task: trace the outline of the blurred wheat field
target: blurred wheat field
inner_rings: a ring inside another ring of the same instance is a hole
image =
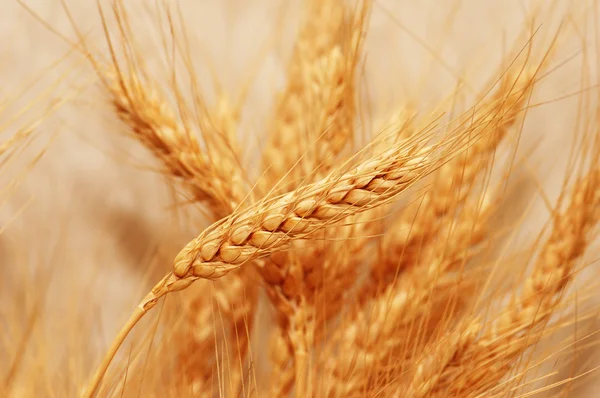
[[[0,396],[252,396],[391,396],[395,397],[590,396],[597,394],[597,223],[600,199],[598,107],[598,5],[596,1],[356,1],[329,0],[269,1],[86,2],[50,0],[0,3],[0,79],[0,189]],[[132,313],[145,317],[134,327],[95,389],[92,380],[113,340]]]

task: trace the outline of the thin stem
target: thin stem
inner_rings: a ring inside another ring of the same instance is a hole
[[[146,313],[148,309],[144,309],[141,305],[136,307],[136,308],[127,322],[122,328],[113,342],[109,350],[106,354],[95,374],[86,391],[83,396],[83,398],[92,398],[95,394],[112,360],[127,336],[133,328],[141,319]]]

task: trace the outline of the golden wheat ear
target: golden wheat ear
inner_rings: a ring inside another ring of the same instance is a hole
[[[264,194],[276,186],[281,193],[294,189],[307,179],[314,181],[326,175],[335,165],[338,156],[353,138],[356,113],[356,77],[370,4],[369,0],[356,2],[355,9],[351,9],[344,0],[304,0],[304,14],[287,71],[287,84],[282,92],[277,96],[275,109],[262,158],[263,176],[259,182],[260,192]]]
[[[160,171],[169,181],[182,187],[192,203],[205,206],[211,222],[229,215],[237,208],[246,206],[250,195],[241,159],[237,130],[244,96],[240,95],[239,101],[233,105],[225,92],[220,91],[216,103],[212,106],[205,104],[189,60],[185,60],[191,83],[192,104],[187,103],[175,80],[167,87],[149,73],[144,62],[144,56],[136,45],[136,37],[129,24],[129,11],[123,2],[118,1],[112,4],[112,16],[118,27],[115,39],[109,34],[108,21],[100,4],[99,9],[110,54],[109,61],[101,61],[80,36],[80,48],[100,78],[114,112],[123,123],[125,132],[151,152],[158,162]],[[215,352],[216,337],[211,333],[184,334],[199,325],[205,330],[216,330],[211,300],[216,297],[226,313],[224,330],[234,351],[233,357],[240,357],[230,367],[232,385],[238,385],[249,340],[238,336],[239,329],[245,327],[250,334],[258,288],[249,277],[250,268],[228,276],[227,281],[215,283],[212,297],[203,291],[189,299],[191,309],[183,314],[183,333],[190,341],[178,348],[179,366],[185,370],[177,373],[183,378],[190,378],[193,384],[204,383],[213,376],[210,371],[211,359],[200,358],[199,352]],[[178,43],[187,43],[187,37],[177,37],[173,28],[171,39]],[[161,9],[174,29],[170,8]],[[175,99],[175,104],[170,103],[169,98]]]
[[[155,306],[159,298],[171,292],[185,289],[198,279],[217,279],[253,260],[263,258],[288,247],[293,241],[306,238],[316,232],[348,217],[388,203],[426,175],[436,169],[447,157],[451,157],[472,143],[463,136],[448,139],[437,145],[427,146],[422,139],[402,142],[384,152],[347,166],[349,171],[340,170],[320,181],[297,189],[285,195],[265,200],[247,208],[236,211],[230,216],[214,224],[186,246],[175,258],[173,272],[166,275],[152,290],[140,304],[111,347],[89,387],[87,396],[91,396],[97,388],[113,357],[129,332],[148,310]]]
[[[483,238],[486,225],[493,208],[494,197],[489,195],[485,198],[473,186],[477,178],[490,164],[497,146],[516,122],[517,116],[522,113],[533,87],[534,70],[509,72],[492,99],[471,115],[471,123],[460,127],[476,138],[476,142],[465,151],[450,160],[433,173],[434,182],[426,193],[419,214],[400,218],[399,222],[393,223],[379,256],[372,264],[370,277],[361,288],[359,295],[360,309],[354,312],[330,341],[329,351],[338,351],[337,355],[324,355],[318,366],[324,370],[324,377],[327,382],[327,395],[341,396],[366,391],[375,394],[378,387],[376,380],[389,378],[389,368],[399,369],[410,366],[412,351],[427,338],[424,330],[431,321],[431,306],[445,302],[440,298],[448,283],[448,275],[455,273],[474,252],[474,248]],[[397,232],[400,225],[414,233],[409,236]]]
[[[368,1],[358,1],[354,9],[344,0],[305,0],[304,13],[287,70],[286,86],[277,98],[273,120],[267,132],[267,141],[263,152],[262,165],[264,172],[258,184],[259,192],[264,193],[271,191],[287,192],[305,183],[317,181],[333,170],[343,157],[344,151],[353,141],[355,130],[358,64],[362,56],[362,40],[365,32],[366,18],[370,5]],[[285,253],[281,252],[264,260],[265,264],[259,267],[266,292],[276,311],[277,317],[278,338],[273,340],[271,365],[278,370],[270,380],[269,395],[284,396],[294,387],[297,396],[305,395],[309,383],[306,364],[300,364],[309,356],[305,353],[313,346],[316,311],[313,298],[325,285],[332,286],[326,278],[324,260],[328,252],[324,244],[315,244],[316,236],[309,241],[297,242]],[[276,353],[283,345],[291,349],[291,361],[284,355],[287,351]],[[279,339],[288,339],[284,345]]]
[[[382,243],[381,253],[385,256],[381,261],[375,262],[372,271],[373,282],[378,285],[388,283],[400,269],[408,268],[419,261],[420,252],[426,252],[431,241],[437,236],[440,229],[451,222],[456,210],[462,207],[467,199],[477,194],[474,185],[489,167],[496,151],[503,140],[515,126],[519,115],[523,113],[526,104],[533,89],[536,69],[529,67],[524,70],[509,70],[504,77],[498,90],[493,97],[479,109],[465,115],[469,119],[462,128],[470,130],[474,137],[481,137],[464,153],[447,163],[434,174],[434,181],[430,189],[419,202],[415,204],[418,208],[416,216],[413,212],[404,212],[389,228]]]
[[[415,392],[415,396],[437,396],[441,394],[468,394],[474,396],[502,386],[497,384],[514,366],[517,359],[528,348],[537,343],[548,321],[560,303],[564,289],[574,277],[574,268],[589,246],[594,236],[593,231],[600,220],[600,170],[597,163],[599,159],[592,159],[591,169],[576,181],[565,210],[554,215],[551,232],[542,247],[530,275],[526,278],[519,291],[500,312],[500,316],[493,322],[484,325],[478,318],[466,321],[449,338],[458,340],[449,352],[447,345],[439,344],[421,360],[409,390]]]

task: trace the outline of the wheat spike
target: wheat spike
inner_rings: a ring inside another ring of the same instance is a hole
[[[244,181],[239,175],[239,168],[229,168],[215,167],[215,163],[210,161],[202,151],[199,143],[189,128],[183,128],[169,108],[157,89],[147,81],[143,85],[134,73],[125,76],[120,72],[110,86],[111,96],[117,115],[126,123],[134,137],[144,144],[162,162],[165,172],[174,178],[178,178],[193,196],[194,201],[207,203],[218,219],[227,215],[244,199],[243,184],[230,184],[233,175],[234,181]]]
[[[263,154],[264,182],[267,192],[276,182],[280,191],[288,191],[295,188],[309,175],[314,180],[319,173],[325,173],[334,163],[336,156],[352,138],[355,114],[355,72],[360,56],[360,50],[369,1],[361,1],[356,13],[349,11],[343,0],[328,0],[324,1],[306,0],[304,17],[289,65],[285,90],[279,95],[273,122]]]
[[[356,13],[339,0],[316,1],[309,0],[305,2],[305,15],[299,31],[287,76],[288,85],[279,98],[272,130],[264,152],[265,182],[269,188],[277,184],[279,189],[286,191],[294,188],[304,181],[316,181],[331,170],[337,156],[352,138],[354,132],[355,106],[355,71],[360,55],[360,50],[368,2],[362,2]],[[300,362],[306,355],[304,347],[313,345],[310,337],[315,333],[305,326],[313,324],[312,294],[317,287],[306,283],[307,273],[317,273],[323,267],[316,259],[323,250],[322,245],[307,244],[297,242],[289,256],[281,256],[277,262],[267,259],[262,273],[269,296],[277,309],[283,314],[277,327],[283,328],[280,334],[292,338],[293,351]],[[307,311],[305,324],[299,330],[287,330],[301,324],[287,320],[298,311]],[[296,396],[304,396],[302,377],[297,375]],[[273,378],[274,388],[273,395],[280,394],[280,384],[287,384],[285,374],[282,383]],[[295,257],[294,252],[310,252],[306,255]]]
[[[395,371],[403,367],[400,362],[410,365],[411,352],[406,350],[406,346],[417,346],[419,337],[423,337],[423,327],[430,312],[429,307],[442,304],[443,299],[437,300],[437,296],[453,283],[453,278],[444,276],[464,264],[472,254],[476,244],[480,242],[491,210],[490,203],[483,203],[480,208],[476,203],[472,205],[461,221],[461,227],[451,232],[453,244],[450,248],[438,248],[420,263],[383,291],[374,296],[352,319],[345,321],[340,334],[330,340],[334,346],[325,351],[323,368],[327,389],[326,396],[345,396],[362,393],[374,394],[379,386],[373,383],[386,374],[388,361],[393,361]],[[331,350],[336,350],[336,355],[331,355]]]
[[[211,109],[203,103],[200,93],[194,91],[196,124],[187,117],[190,113],[175,84],[172,89],[179,106],[179,118],[177,118],[155,83],[149,76],[137,48],[134,44],[132,32],[129,28],[127,11],[121,3],[115,3],[113,10],[121,28],[121,40],[130,45],[122,47],[127,66],[122,69],[113,54],[113,69],[104,69],[92,58],[93,64],[108,88],[116,113],[129,128],[131,135],[145,145],[162,164],[163,172],[173,180],[179,181],[197,203],[205,202],[208,206],[210,218],[214,220],[229,215],[239,206],[244,205],[248,188],[241,163],[237,131],[240,115],[240,103],[232,105],[225,93],[220,92],[215,106]],[[228,276],[227,280],[214,283],[214,297],[221,312],[225,317],[225,332],[232,350],[228,385],[233,396],[243,386],[242,373],[249,342],[247,334],[252,330],[253,315],[258,293],[249,268]],[[211,298],[201,289],[190,301],[187,311],[182,314],[184,320],[183,335],[188,341],[180,345],[178,358],[184,371],[180,373],[181,377],[197,390],[209,384],[212,378],[214,362],[200,353],[215,352],[215,336],[213,332],[216,328]],[[112,51],[115,51],[107,32],[106,39]],[[197,136],[203,136],[204,149],[198,141]]]
[[[208,203],[214,218],[219,218],[229,214],[244,201],[245,186],[237,156],[239,150],[235,134],[240,111],[230,105],[226,96],[220,95],[214,112],[202,112],[200,123],[203,134],[209,141],[207,146],[211,152],[208,156],[202,151],[194,134],[177,121],[167,103],[148,82],[142,85],[136,76],[113,72],[110,90],[116,112],[134,137],[140,141],[162,162],[164,171],[170,177],[181,182],[196,201]],[[244,324],[251,323],[257,292],[256,287],[250,285],[249,270],[231,274],[227,281],[215,283],[215,294],[226,317],[231,323],[229,329],[230,343],[234,350],[230,368],[231,386],[239,387],[242,369],[239,359],[245,357],[248,344]],[[192,340],[182,346],[179,357],[186,371],[181,374],[196,387],[206,385],[212,376],[211,363],[200,358],[197,353],[214,351],[214,323],[211,299],[202,292],[191,299],[190,308],[194,308],[194,312],[187,311],[182,315],[188,319],[186,323],[191,330],[191,334],[184,334]]]
[[[463,154],[458,156],[442,167],[435,175],[435,180],[431,188],[424,196],[422,200],[415,204],[418,213],[404,212],[401,217],[390,226],[382,243],[381,253],[385,257],[374,263],[372,274],[375,285],[384,285],[396,274],[397,270],[419,262],[420,253],[427,250],[428,243],[438,234],[441,227],[450,223],[455,214],[455,210],[461,207],[472,191],[478,176],[482,175],[494,154],[496,149],[508,132],[515,124],[533,88],[534,69],[512,71],[503,78],[501,86],[490,102],[472,114],[467,113],[468,121],[474,126],[473,133],[482,137]]]
[[[325,376],[329,388],[326,394],[335,396],[363,392],[373,383],[368,380],[379,380],[378,369],[385,371],[386,363],[394,358],[409,360],[410,352],[400,352],[408,341],[415,341],[418,336],[424,337],[423,327],[427,323],[432,299],[436,298],[449,282],[445,275],[467,261],[475,246],[482,240],[489,211],[489,202],[480,207],[478,197],[471,199],[472,203],[464,203],[472,196],[478,196],[472,186],[478,174],[487,168],[499,143],[513,124],[531,90],[533,74],[521,72],[516,78],[510,75],[505,80],[489,106],[485,106],[482,113],[473,117],[477,124],[474,130],[482,129],[486,132],[473,146],[441,167],[434,175],[435,182],[424,198],[424,211],[415,217],[410,215],[393,224],[381,251],[382,258],[374,262],[372,268],[372,278],[358,294],[364,308],[349,321],[349,327],[342,328],[342,335],[332,340],[339,351],[334,360],[326,353]],[[385,280],[383,276],[392,277],[390,266],[397,263],[398,255],[402,256],[406,247],[419,251],[418,257],[407,256],[413,266],[396,280]],[[415,220],[410,230],[426,231],[430,237],[449,237],[428,242],[417,232],[416,237],[409,235],[402,244],[395,232],[406,223],[408,218]],[[465,206],[457,220],[456,209]]]
[[[250,261],[267,256],[286,247],[294,240],[303,238],[325,227],[350,216],[386,203],[431,170],[439,162],[432,154],[436,149],[412,143],[408,145],[404,143],[357,165],[347,173],[333,173],[319,182],[305,186],[287,194],[257,204],[235,214],[211,226],[184,248],[176,258],[172,276],[167,278],[162,288],[169,290],[170,286],[181,286],[199,278],[216,279]]]
[[[315,232],[345,218],[387,203],[438,166],[441,159],[452,155],[458,141],[448,139],[444,141],[447,150],[440,155],[438,146],[426,146],[420,141],[403,142],[385,152],[369,158],[352,166],[350,171],[333,173],[321,181],[298,189],[285,195],[261,202],[239,211],[211,226],[184,248],[175,259],[173,272],[166,275],[142,301],[118,335],[89,386],[87,397],[94,393],[110,362],[130,330],[161,297],[171,292],[185,289],[198,279],[217,279],[246,263],[268,256],[289,246],[292,241],[305,238]]]
[[[561,214],[555,215],[551,234],[543,246],[535,263],[531,274],[524,282],[522,292],[505,307],[497,321],[486,327],[477,319],[465,325],[469,333],[465,333],[463,329],[458,329],[454,334],[460,341],[452,355],[440,354],[444,349],[440,346],[427,356],[420,363],[408,391],[418,392],[417,396],[468,394],[470,396],[475,396],[491,388],[510,371],[516,358],[527,348],[537,342],[534,331],[546,323],[560,301],[560,295],[571,279],[574,266],[590,243],[592,230],[600,219],[600,170],[594,169],[576,184],[567,209]],[[441,366],[427,367],[431,363],[436,362],[441,355],[446,358]]]

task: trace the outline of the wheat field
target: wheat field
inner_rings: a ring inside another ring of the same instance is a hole
[[[442,0],[146,1],[4,0],[0,6],[0,190],[0,397],[516,397],[545,396],[593,397],[598,393],[598,225],[600,218],[599,6],[597,0]]]

